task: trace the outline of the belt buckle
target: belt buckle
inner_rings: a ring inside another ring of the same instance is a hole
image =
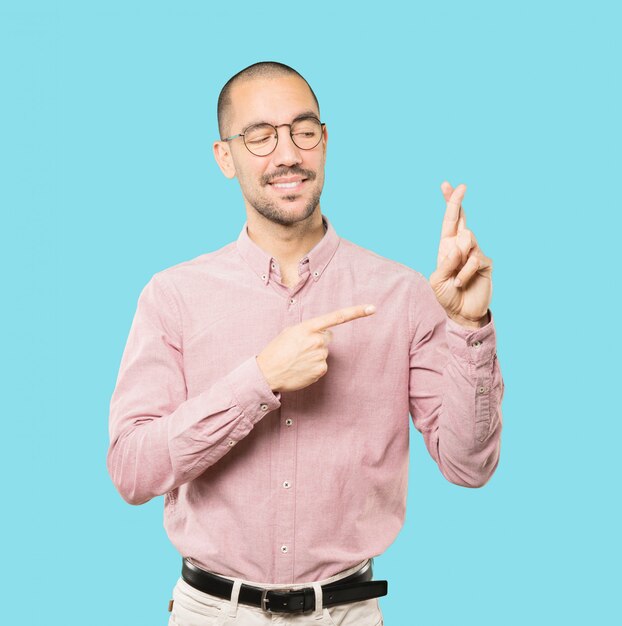
[[[272,589],[263,588],[261,595],[260,608],[264,611],[270,613],[275,612],[267,605],[269,602],[269,598],[267,598],[267,593],[271,591],[280,592],[288,592],[288,593],[292,592],[292,588],[270,588]],[[282,612],[287,612],[285,611],[279,611]]]

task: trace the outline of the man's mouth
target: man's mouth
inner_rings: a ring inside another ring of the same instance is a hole
[[[288,191],[300,189],[307,179],[299,176],[295,177],[288,177],[280,178],[276,179],[269,183],[269,185],[278,190],[284,190]]]

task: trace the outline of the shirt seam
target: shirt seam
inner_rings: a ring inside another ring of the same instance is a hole
[[[415,337],[414,318],[414,292],[415,284],[413,281],[409,295],[408,317],[409,335],[408,339],[409,341],[409,349],[412,348]],[[429,427],[421,429],[421,433],[433,432],[439,429],[437,425],[434,425]],[[419,271],[412,269],[421,279],[425,280],[425,278]],[[441,406],[438,411],[442,410],[443,399],[441,399]],[[444,376],[445,372],[443,367],[442,375]]]
[[[178,329],[180,344],[180,348],[183,354],[184,338],[184,333],[183,318],[179,307],[168,291],[160,274],[155,274],[154,279],[159,285],[168,303],[169,308],[175,309],[178,325]]]
[[[412,347],[412,343],[414,340],[414,325],[413,312],[414,304],[413,299],[414,283],[410,290],[409,296],[408,317],[409,347]],[[418,274],[417,270],[413,270],[414,272]]]

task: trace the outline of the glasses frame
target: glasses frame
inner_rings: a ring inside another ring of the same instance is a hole
[[[239,137],[243,138],[246,149],[252,154],[259,157],[268,156],[274,152],[278,146],[279,138],[278,128],[285,126],[289,127],[289,134],[292,141],[296,147],[302,150],[311,150],[317,147],[320,143],[322,139],[324,128],[326,124],[322,122],[316,117],[310,115],[299,118],[288,124],[281,124],[276,126],[265,122],[250,125],[240,133],[220,140],[223,141],[228,142]],[[246,143],[245,135],[252,128],[257,126],[269,126],[274,129],[276,137],[276,142],[272,150],[265,154],[259,155],[252,151]],[[321,128],[320,138],[316,144],[309,148],[301,148],[295,141],[291,129],[292,125],[308,119],[316,121],[320,124]]]

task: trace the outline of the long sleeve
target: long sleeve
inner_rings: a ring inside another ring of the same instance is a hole
[[[411,316],[410,378],[409,386],[410,410],[414,425],[423,436],[427,448],[445,478],[452,483],[467,487],[480,487],[486,484],[498,466],[500,455],[502,420],[501,404],[504,392],[504,385],[496,353],[496,336],[492,312],[488,324],[479,329],[468,329],[451,320],[438,302],[428,281],[422,276],[413,297],[414,301],[409,308]]]
[[[250,355],[237,366],[198,395],[188,399],[184,374],[182,321],[174,300],[166,289],[161,276],[156,274],[142,290],[122,358],[115,388],[111,397],[109,421],[110,446],[107,457],[107,467],[114,484],[124,499],[131,504],[141,504],[197,477],[229,451],[233,445],[251,431],[255,423],[280,405],[280,394],[272,391],[258,366],[255,355]]]

